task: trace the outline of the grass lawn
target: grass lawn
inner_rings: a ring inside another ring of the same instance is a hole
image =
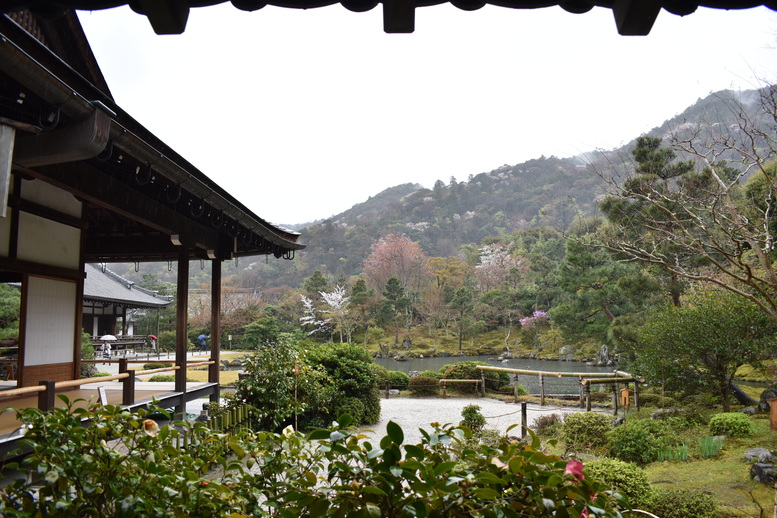
[[[744,452],[752,448],[761,447],[771,450],[777,449],[777,432],[770,431],[770,423],[767,414],[752,418],[756,428],[756,434],[748,438],[728,438],[724,443],[724,448],[715,459],[698,459],[685,462],[657,462],[649,464],[645,469],[654,487],[694,489],[711,492],[725,508],[725,516],[744,517],[774,516],[775,488],[751,480],[749,474],[751,464],[744,461]],[[759,506],[765,511],[762,516]]]
[[[206,366],[187,368],[187,381],[194,382],[208,382],[208,367]],[[228,385],[232,385],[237,381],[239,371],[235,370],[224,371],[222,370],[219,375],[219,384],[223,386]],[[243,357],[246,353],[242,351],[234,351],[222,352],[220,356],[222,360],[231,360]],[[148,362],[151,363],[172,363],[160,361],[161,362]],[[141,380],[147,379],[151,376],[145,376]],[[163,374],[174,374],[172,372]]]

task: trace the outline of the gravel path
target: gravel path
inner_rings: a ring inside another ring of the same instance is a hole
[[[378,438],[384,437],[387,423],[393,421],[401,426],[405,435],[405,443],[414,444],[421,442],[421,434],[418,428],[431,429],[430,422],[458,424],[462,419],[461,412],[464,407],[470,404],[475,404],[481,407],[481,411],[487,422],[486,427],[504,432],[512,424],[520,425],[510,433],[520,436],[521,412],[521,405],[505,403],[494,399],[484,398],[438,398],[422,399],[397,397],[388,399],[381,399],[381,419],[376,425],[363,429]],[[541,406],[530,403],[527,407],[527,422],[530,428],[537,417],[546,414],[557,413],[563,415],[580,411],[580,409],[573,407]]]

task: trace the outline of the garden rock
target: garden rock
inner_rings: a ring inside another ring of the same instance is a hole
[[[773,486],[777,478],[777,469],[771,464],[755,463],[750,470],[750,475],[752,479],[758,482]]]
[[[777,388],[766,388],[762,393],[760,397],[759,408],[762,412],[770,412],[770,405],[768,401],[770,399],[777,398]]]
[[[762,464],[770,464],[774,463],[775,459],[774,452],[770,451],[765,448],[754,448],[744,452],[744,460],[747,462],[756,462]]]
[[[663,409],[658,409],[654,411],[651,415],[651,419],[656,420],[663,420],[669,417],[675,416],[679,414],[681,410],[674,408],[667,408]]]
[[[752,406],[749,406],[742,409],[742,413],[746,414],[747,415],[754,415],[758,413],[758,409],[757,408]]]

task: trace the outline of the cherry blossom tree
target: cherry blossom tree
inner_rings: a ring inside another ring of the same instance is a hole
[[[373,243],[370,255],[364,260],[364,274],[369,284],[378,291],[383,291],[388,280],[393,277],[397,278],[401,286],[409,296],[417,298],[430,278],[428,259],[418,243],[414,242],[402,234],[394,232],[383,237]]]

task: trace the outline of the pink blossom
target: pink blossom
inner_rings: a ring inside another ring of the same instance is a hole
[[[564,471],[564,475],[570,475],[578,481],[584,480],[583,468],[583,464],[576,460],[572,460],[567,463]]]
[[[587,507],[584,507],[580,515],[580,518],[589,518],[589,513]]]

